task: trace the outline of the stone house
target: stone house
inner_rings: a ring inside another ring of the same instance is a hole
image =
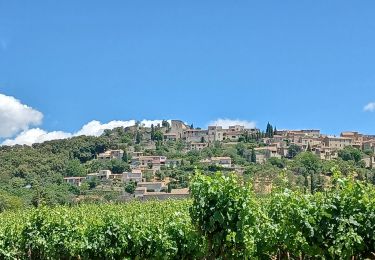
[[[119,176],[115,177],[116,176],[111,176],[112,174],[113,173],[109,170],[100,170],[99,172],[95,173],[89,173],[86,178],[89,180],[95,178],[99,179],[100,180],[105,180],[119,178],[121,179],[122,175],[120,174]]]
[[[351,145],[352,145],[352,139],[350,138],[339,137],[331,136],[325,136],[323,139],[322,143],[323,143],[325,147],[339,150]]]
[[[178,137],[177,139],[177,134],[175,133],[165,133],[163,136],[163,140],[166,141],[177,141]]]
[[[362,146],[364,139],[363,135],[358,133],[359,132],[348,131],[346,132],[342,132],[340,135],[340,137],[347,138],[351,139],[352,141],[351,145],[356,148],[361,149],[362,149]]]
[[[131,181],[136,182],[142,182],[142,171],[139,169],[134,169],[130,172],[124,172],[122,175],[122,181],[126,183]]]
[[[265,146],[267,147],[262,147],[254,148],[254,150],[256,154],[256,159],[257,163],[263,163],[270,158],[274,157],[277,158],[281,158],[281,156],[278,152],[278,148],[275,146]]]
[[[208,141],[211,142],[219,141],[223,141],[224,137],[224,131],[222,127],[220,126],[209,126],[208,129]]]
[[[86,177],[64,177],[64,181],[69,184],[79,187],[83,182],[84,181],[86,180]]]
[[[124,151],[120,149],[118,150],[110,150],[103,152],[105,153],[100,153],[97,157],[97,159],[102,160],[108,160],[117,159],[121,160],[124,154]]]
[[[189,144],[189,150],[195,150],[199,151],[204,149],[204,148],[208,147],[208,143],[194,142],[193,142]]]
[[[185,123],[180,120],[171,120],[171,127],[169,132],[175,134],[176,134],[176,138],[177,140],[182,138],[183,137],[183,133],[184,131],[189,129],[191,127],[188,127]]]
[[[212,158],[210,160],[212,164],[224,167],[225,168],[231,168],[232,166],[232,159],[229,157],[210,157]]]
[[[146,191],[160,192],[162,190],[166,188],[165,184],[162,182],[138,182],[137,185],[137,187],[141,187],[146,188]]]
[[[183,139],[187,142],[201,142],[202,140],[207,141],[208,141],[208,132],[207,130],[193,129],[188,129],[183,132]]]

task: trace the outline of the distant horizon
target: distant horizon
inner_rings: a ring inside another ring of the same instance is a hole
[[[6,96],[0,93],[0,121],[4,123],[0,125],[0,144],[5,145],[26,144],[39,143],[50,140],[70,138],[76,136],[84,135],[91,136],[100,136],[105,129],[112,129],[118,127],[125,127],[134,126],[138,120],[139,122],[147,127],[154,125],[161,124],[162,120],[180,120],[190,126],[192,123],[195,128],[207,129],[208,126],[221,126],[225,128],[236,125],[241,125],[247,128],[257,128],[263,131],[267,127],[258,125],[256,121],[249,121],[245,119],[240,119],[218,118],[203,124],[198,124],[186,121],[182,118],[177,118],[151,119],[153,120],[144,119],[112,120],[108,122],[103,122],[96,120],[92,120],[83,124],[80,128],[70,132],[59,129],[55,129],[48,131],[43,129],[43,113],[23,103],[14,97]],[[271,122],[270,123],[279,130],[310,130],[308,129],[320,130],[322,134],[333,136],[339,136],[341,132],[350,131],[356,131],[365,134],[370,135],[375,133],[367,133],[352,129],[344,129],[336,133],[330,133],[326,132],[321,128],[297,127],[299,128],[282,128]]]

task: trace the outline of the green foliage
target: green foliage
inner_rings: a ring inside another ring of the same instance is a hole
[[[190,163],[193,164],[197,162],[201,159],[200,152],[195,150],[192,150],[187,153],[187,158]]]
[[[133,194],[136,188],[136,183],[132,181],[131,181],[127,183],[126,182],[124,190],[128,193],[131,194]]]
[[[136,144],[140,144],[142,140],[142,135],[139,130],[138,132],[137,130],[136,137]]]
[[[169,132],[170,131],[170,127],[171,127],[169,122],[166,120],[162,120],[162,128],[163,126],[166,130],[166,132]]]
[[[124,151],[123,158],[122,156],[122,161],[125,161],[123,162],[128,163],[130,158],[128,157],[130,157],[127,152],[128,151]]]
[[[284,159],[276,158],[278,157],[272,157],[268,159],[268,162],[273,165],[279,167],[277,168],[284,169],[286,167],[287,163]]]
[[[240,185],[239,179],[234,175],[225,176],[219,173],[213,177],[207,176],[197,173],[194,178],[191,184],[191,191],[193,200],[193,204],[190,210],[192,219],[195,221],[197,229],[208,239],[208,253],[211,257],[228,258],[248,257],[254,249],[254,242],[252,236],[257,218],[257,211],[250,189]]]
[[[374,195],[375,191],[374,187],[360,182],[339,178],[336,170],[336,175],[334,179],[335,188],[328,192],[311,195],[306,195],[296,192],[286,191],[282,193],[273,194],[271,201],[267,206],[268,214],[271,220],[273,231],[271,243],[267,245],[272,255],[277,253],[282,256],[289,254],[290,257],[295,258],[302,256],[312,258],[316,257],[328,259],[350,259],[354,256],[363,258],[371,256],[375,248],[375,236],[374,238],[375,219],[373,212],[375,205]]]
[[[217,258],[230,259],[237,258],[284,259],[361,259],[373,256],[375,249],[375,217],[373,213],[375,208],[375,188],[371,185],[349,179],[341,178],[339,172],[333,168],[333,189],[323,193],[304,194],[286,189],[280,189],[273,193],[269,199],[263,202],[261,207],[251,199],[252,195],[242,186],[234,176],[228,177],[218,174],[212,178],[198,174],[194,179],[191,187],[193,202],[191,209],[191,216],[199,231],[208,239],[208,254]],[[227,240],[228,236],[237,238],[234,240]],[[238,222],[239,218],[247,220]],[[246,241],[245,245],[240,242]],[[244,227],[243,223],[248,223]],[[236,234],[231,236],[227,234]]]
[[[0,220],[0,258],[27,259],[190,259],[201,256],[205,245],[203,239],[195,232],[190,220],[188,210],[190,201],[150,202],[146,203],[134,202],[121,205],[86,205],[70,208],[66,207],[42,208],[21,213],[11,213],[3,214]]]
[[[288,156],[289,158],[293,158],[301,152],[302,150],[300,146],[293,144],[291,144],[288,148]]]
[[[251,157],[250,161],[253,163],[256,163],[256,154],[254,148],[251,150]]]
[[[345,161],[349,161],[351,160],[357,163],[358,163],[362,160],[363,156],[361,151],[358,149],[351,146],[347,146],[343,149],[338,151],[338,156],[344,160]]]
[[[268,122],[267,125],[266,130],[265,137],[272,138],[274,135],[274,130],[271,124]]]
[[[93,160],[85,164],[85,166],[87,170],[86,171],[90,173],[98,172],[100,170],[105,170],[103,169],[109,170],[113,173],[117,173],[119,174],[130,170],[130,168],[129,164],[125,161],[123,160],[114,159],[110,160]]]
[[[20,211],[7,211],[0,214],[0,259],[7,259],[372,259],[375,251],[375,186],[343,177],[337,169],[333,167],[331,189],[313,194],[290,190],[281,186],[274,191],[269,197],[257,199],[251,191],[251,187],[244,186],[241,179],[234,175],[225,176],[219,173],[211,176],[196,174],[191,183],[192,200],[170,201],[133,202],[121,204],[92,205],[45,207]]]
[[[163,139],[163,133],[159,130],[157,131],[156,131],[154,135],[154,139],[152,140],[158,141],[162,141]]]
[[[321,170],[322,166],[321,161],[316,155],[310,152],[302,152],[295,157],[295,164],[299,167],[299,171],[302,173],[305,178],[305,189],[307,192],[308,188],[308,176],[310,179],[310,191],[313,193],[319,190],[322,190],[324,185],[323,181],[320,175]]]
[[[0,191],[0,212],[2,212],[6,210],[11,210],[20,209],[23,205],[23,201],[19,198],[8,193],[4,191]]]
[[[78,159],[76,159],[68,161],[67,167],[66,169],[65,176],[72,177],[72,176],[76,177],[81,176],[85,176],[86,174],[85,168],[83,167]]]
[[[120,174],[126,171],[128,171],[130,170],[130,166],[125,162],[123,160],[111,159],[107,164],[107,169],[111,170],[111,172],[116,174]],[[101,169],[106,169],[104,168],[103,168]]]

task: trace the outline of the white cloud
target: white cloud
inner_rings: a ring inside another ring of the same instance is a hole
[[[56,131],[48,132],[39,128],[27,129],[23,131],[14,138],[5,140],[1,145],[10,145],[23,144],[30,145],[34,143],[41,143],[47,141],[58,139],[64,139],[76,136],[84,135],[89,136],[99,136],[107,129],[113,129],[117,127],[127,127],[135,125],[136,120],[131,120],[123,121],[117,120],[111,121],[107,123],[102,123],[96,120],[93,120],[86,124],[78,131],[74,133],[70,133],[61,131]],[[214,125],[221,126],[225,128],[235,125],[241,125],[247,128],[255,128],[256,123],[252,121],[241,120],[223,119],[219,119],[210,122],[209,125]],[[162,120],[143,120],[139,123],[146,127],[150,127],[152,123],[153,125],[162,124]]]
[[[112,129],[118,127],[126,127],[130,126],[135,125],[135,120],[123,121],[111,121],[108,123],[103,124],[98,121],[94,120],[84,125],[75,135],[99,136],[107,129]]]
[[[18,100],[13,97],[0,94],[0,138],[5,138],[10,137],[14,135],[21,131],[26,130],[31,126],[39,125],[42,123],[43,115],[42,113],[28,106],[23,104]]]
[[[3,145],[11,145],[22,144],[31,145],[34,143],[41,143],[47,141],[58,139],[63,139],[68,138],[72,136],[70,133],[67,133],[60,131],[47,132],[39,128],[36,128],[32,129],[26,130],[22,132],[13,139],[8,139],[3,142]]]
[[[133,126],[136,124],[136,120],[120,121],[111,121],[107,123],[102,124],[101,122],[94,120],[84,125],[78,132],[73,135],[77,136],[82,135],[95,136],[99,136],[107,129],[113,129],[119,127],[126,127]],[[152,123],[153,125],[162,124],[162,120],[143,120],[139,123],[146,127],[150,127]]]
[[[80,130],[75,133],[70,133],[59,131],[48,132],[44,130],[37,128],[26,130],[22,132],[14,138],[5,140],[1,145],[8,145],[23,144],[30,145],[34,143],[40,143],[51,140],[60,139],[70,138],[70,137],[83,135],[90,136],[99,136],[107,129],[113,129],[119,127],[127,127],[132,126],[136,124],[136,120],[118,121],[111,121],[107,123],[102,123],[96,120],[93,120],[83,126]],[[150,127],[152,123],[153,125],[161,124],[162,120],[143,120],[139,123],[146,127]]]
[[[161,125],[162,124],[162,120],[143,120],[139,123],[142,123],[140,124],[146,127],[151,127],[152,123],[155,126],[159,124]],[[171,120],[168,120],[169,123],[171,123]]]
[[[374,112],[375,110],[375,102],[371,102],[369,103],[364,107],[364,111],[369,112]]]
[[[21,103],[20,101],[13,97],[0,94],[0,140],[3,138],[9,138],[2,142],[2,145],[8,145],[23,144],[30,145],[34,143],[40,143],[46,141],[58,139],[63,139],[81,135],[92,136],[99,136],[107,129],[111,129],[119,127],[128,127],[136,124],[136,120],[118,121],[114,120],[107,123],[102,123],[96,120],[94,120],[86,124],[78,131],[74,133],[69,133],[61,131],[54,131],[48,132],[39,128],[34,128],[30,129],[31,126],[37,126],[42,123],[43,115],[42,113],[28,106]],[[139,123],[146,127],[150,127],[152,123],[153,125],[162,124],[162,120],[143,120]],[[0,45],[2,44],[0,38]]]
[[[245,126],[245,128],[254,128],[256,127],[256,123],[253,121],[242,120],[236,119],[237,120],[229,119],[223,119],[219,118],[219,119],[209,122],[208,126],[222,126],[223,128],[227,128],[230,126],[238,125]]]

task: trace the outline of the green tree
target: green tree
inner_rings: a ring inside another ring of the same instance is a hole
[[[108,164],[108,169],[112,171],[111,172],[116,174],[120,174],[126,171],[128,171],[130,170],[130,166],[125,162],[121,160],[115,159],[111,160],[110,160]]]
[[[307,173],[310,177],[310,189],[313,194],[319,188],[317,187],[323,184],[319,184],[319,180],[317,176],[317,174],[321,173],[322,166],[321,161],[316,155],[310,152],[303,152],[298,155],[295,158],[296,163],[300,165],[302,168],[305,175],[305,177]]]
[[[242,143],[237,143],[236,146],[237,154],[242,157],[245,155],[246,148],[244,144]]]
[[[272,157],[268,159],[268,163],[269,163],[281,169],[284,169],[286,165],[286,163],[283,159],[275,157]]]
[[[130,194],[134,194],[134,192],[136,188],[136,183],[132,181],[131,181],[127,183],[126,183],[124,188],[126,192]]]
[[[266,130],[265,137],[270,138],[272,138],[274,134],[274,130],[271,124],[268,122],[267,125]]]
[[[23,205],[22,199],[21,199],[18,197],[12,195],[4,191],[0,191],[0,212],[2,212],[6,210],[15,210],[21,208]]]
[[[129,157],[127,151],[124,151],[124,153],[122,159],[125,163],[128,163],[129,161]]]
[[[193,150],[189,151],[187,154],[187,158],[191,164],[193,164],[199,161],[201,158],[199,151]]]
[[[295,144],[291,144],[288,148],[288,156],[289,158],[293,158],[297,155],[302,151],[301,147]]]
[[[65,176],[71,177],[75,177],[84,176],[86,175],[86,173],[85,169],[78,159],[76,159],[68,161],[67,167],[65,172]]]
[[[155,140],[155,129],[153,124],[151,124],[151,140]]]
[[[136,137],[136,144],[140,144],[142,140],[142,135],[139,130],[138,132],[137,130]]]
[[[152,180],[153,176],[153,175],[150,171],[146,171],[148,172],[145,172],[144,177],[148,183],[149,182]]]
[[[251,153],[251,161],[252,163],[256,163],[256,154],[254,148],[252,148]]]
[[[86,182],[83,182],[79,188],[80,194],[82,195],[86,195],[88,190],[90,189],[90,184]]]
[[[154,140],[157,141],[163,141],[163,133],[159,130],[155,132],[154,136]]]
[[[351,146],[346,146],[346,147],[338,152],[338,156],[345,161],[349,161],[351,160],[357,163],[358,163],[362,160],[363,156],[361,151],[358,149]]]
[[[166,131],[169,132],[170,130],[170,125],[168,121],[166,120],[162,120],[162,127],[166,128]]]

